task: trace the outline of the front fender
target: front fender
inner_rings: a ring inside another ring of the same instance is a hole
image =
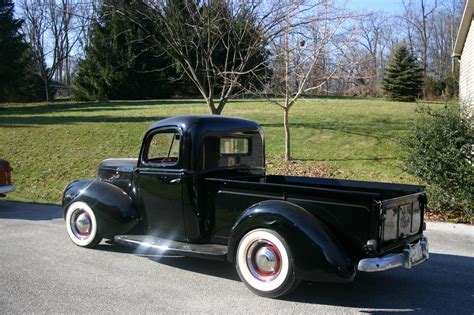
[[[68,185],[64,192],[62,203],[65,218],[67,207],[73,202],[78,201],[82,201],[88,204],[96,215],[98,232],[100,236],[107,238],[111,238],[116,235],[129,232],[137,223],[137,214],[133,201],[128,194],[118,187],[109,183],[94,179],[82,179],[74,182]]]
[[[271,200],[259,203],[249,208],[243,212],[233,227],[228,247],[228,261],[235,263],[235,253],[241,238],[249,231],[256,228],[267,228],[275,230],[283,236],[288,244],[292,253],[295,265],[296,277],[304,280],[328,282],[347,282],[352,281],[355,275],[355,269],[345,251],[337,240],[320,220],[303,208],[297,205],[284,201]]]

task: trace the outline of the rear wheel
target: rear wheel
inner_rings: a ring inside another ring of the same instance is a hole
[[[73,203],[67,208],[66,215],[66,225],[68,234],[71,240],[78,246],[90,248],[96,247],[102,239],[97,232],[97,221],[93,211],[85,202],[79,201]]]
[[[288,293],[296,287],[299,283],[295,276],[293,258],[290,249],[282,236],[273,230],[267,229],[256,229],[247,233],[241,240],[237,249],[236,262],[236,269],[241,279],[250,290],[261,296],[275,298]]]

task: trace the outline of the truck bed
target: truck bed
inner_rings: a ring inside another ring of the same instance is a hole
[[[364,256],[362,250],[368,239],[376,239],[379,245],[377,253],[381,255],[389,251],[398,249],[407,243],[419,238],[422,232],[422,223],[423,210],[426,199],[423,186],[413,185],[381,183],[321,178],[315,178],[292,176],[242,176],[225,178],[206,178],[206,185],[209,196],[208,202],[215,202],[209,206],[215,210],[215,228],[214,241],[225,243],[229,235],[232,225],[241,212],[252,205],[265,200],[282,200],[297,204],[313,214],[327,226],[339,239],[347,250],[357,257]]]

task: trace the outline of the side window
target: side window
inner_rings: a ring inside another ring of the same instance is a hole
[[[166,132],[161,132],[154,135],[149,143],[146,156],[146,162],[165,164],[169,165],[173,165],[177,163],[179,158],[180,142],[180,135],[175,131],[164,131]]]

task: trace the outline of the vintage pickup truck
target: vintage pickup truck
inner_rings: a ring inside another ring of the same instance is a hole
[[[348,282],[354,279],[356,271],[373,272],[398,267],[410,268],[428,259],[428,243],[422,232],[425,227],[423,216],[427,201],[423,186],[318,178],[265,175],[264,133],[257,123],[243,119],[218,116],[180,116],[157,121],[146,132],[138,158],[108,159],[99,164],[97,179],[84,179],[73,182],[65,190],[62,203],[68,235],[75,244],[84,247],[95,247],[104,237],[120,244],[135,247],[137,252],[152,251],[223,260],[235,264],[238,274],[247,287],[257,294],[268,297],[280,297],[296,287],[301,280],[332,282]]]

